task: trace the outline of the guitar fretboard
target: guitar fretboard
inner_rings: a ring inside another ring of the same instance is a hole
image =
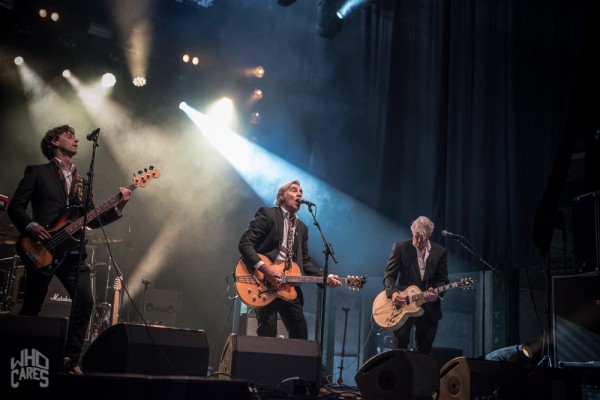
[[[99,206],[88,212],[86,216],[87,218],[87,222],[89,223],[98,217],[118,204],[121,199],[121,193],[119,192],[118,194],[107,200]],[[83,216],[78,219],[66,227],[65,230],[70,236],[83,228],[84,218]],[[128,185],[128,190],[133,191],[137,187],[135,183]]]
[[[282,284],[289,283],[323,283],[323,277],[313,276],[288,276],[282,275]],[[348,278],[338,278],[342,284],[348,284]]]
[[[465,282],[459,281],[458,282],[454,282],[435,288],[431,291],[435,294],[438,294],[446,291],[453,288],[464,287],[465,285],[466,287]],[[411,301],[416,301],[420,300],[424,298],[424,293],[426,292],[422,292],[411,296]]]

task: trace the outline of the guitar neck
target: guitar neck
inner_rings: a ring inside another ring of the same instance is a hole
[[[66,232],[70,235],[72,235],[83,228],[84,220],[85,218],[88,224],[89,223],[98,217],[118,204],[121,199],[121,194],[120,192],[103,203],[97,207],[89,211],[86,216],[81,217],[65,228]],[[137,187],[134,183],[128,186],[129,191],[133,191]]]
[[[294,284],[298,284],[311,283],[318,284],[323,283],[323,277],[315,276],[289,276],[283,275],[283,283]],[[348,278],[337,278],[343,284],[347,284]]]
[[[459,287],[463,286],[461,282],[454,282],[438,287],[435,288],[431,291],[435,294],[438,294],[446,291],[450,289]],[[412,301],[416,301],[420,300],[424,298],[424,292],[422,292],[412,296]]]

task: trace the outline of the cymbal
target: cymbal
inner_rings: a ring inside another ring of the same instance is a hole
[[[0,237],[5,237],[16,238],[20,235],[18,231],[14,225],[8,225],[10,226],[0,227]]]
[[[97,238],[93,238],[88,240],[88,243],[95,244],[115,243],[119,243],[123,240],[121,238],[111,237],[103,238],[105,237],[99,237]]]

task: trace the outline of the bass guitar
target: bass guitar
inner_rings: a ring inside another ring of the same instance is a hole
[[[234,273],[236,291],[242,302],[251,308],[260,308],[269,304],[277,298],[281,298],[287,301],[293,300],[297,297],[297,293],[294,287],[305,283],[313,283],[318,284],[323,282],[323,277],[313,276],[303,276],[299,266],[293,261],[289,269],[285,269],[285,263],[278,264],[274,264],[265,256],[259,253],[259,256],[265,264],[275,268],[282,276],[282,285],[278,288],[271,285],[265,277],[263,273],[253,268],[248,269],[242,259],[237,263]],[[346,278],[338,278],[342,283],[348,285],[349,290],[360,290],[366,282],[366,276],[349,276]]]
[[[373,303],[372,310],[373,317],[376,323],[383,329],[393,331],[398,329],[404,325],[408,318],[421,316],[424,312],[422,306],[426,301],[423,293],[418,287],[413,285],[400,292],[400,295],[406,298],[406,304],[401,307],[393,304],[391,298],[388,298],[385,290],[378,294]],[[461,288],[466,289],[474,286],[474,280],[471,278],[464,278],[459,281],[450,283],[433,289],[432,292],[438,294],[454,288]]]
[[[44,241],[36,241],[27,234],[19,236],[16,243],[17,251],[23,261],[36,269],[39,273],[48,275],[55,271],[62,263],[69,252],[79,246],[79,234],[82,230],[85,217],[89,223],[117,205],[121,199],[121,193],[119,193],[90,211],[86,215],[72,221],[79,213],[79,209],[75,207],[70,208],[50,227],[45,227],[52,237]],[[152,179],[160,178],[160,171],[151,166],[133,176],[133,183],[127,187],[131,192],[138,187],[146,187]]]

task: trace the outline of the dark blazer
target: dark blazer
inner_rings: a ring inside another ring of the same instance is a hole
[[[280,247],[284,240],[283,236],[284,232],[284,217],[281,207],[260,207],[245,232],[241,236],[238,248],[246,266],[251,268],[260,261],[258,254],[263,254],[272,261],[276,258]],[[308,228],[303,222],[298,219],[294,240],[293,251],[294,249],[293,258],[305,275],[322,276],[321,270],[313,264],[308,254]]]
[[[34,221],[45,227],[52,226],[67,210],[67,192],[63,182],[58,175],[60,172],[52,162],[44,164],[27,166],[24,175],[17,188],[9,204],[7,211],[10,219],[21,234],[25,234],[27,226]],[[96,220],[89,222],[88,226],[95,228],[109,223],[119,218],[114,208],[101,215],[101,224]],[[27,214],[27,207],[31,202],[32,215]]]
[[[386,266],[384,274],[384,286],[388,298],[390,298],[394,292],[403,290],[412,285],[417,285],[423,292],[430,287],[438,287],[448,284],[447,259],[447,252],[444,247],[436,243],[431,242],[431,249],[426,262],[424,279],[421,279],[416,250],[412,243],[412,239],[406,241],[396,242],[393,247]],[[441,308],[441,302],[439,298],[437,301],[423,304],[423,308],[430,318],[434,321],[440,320],[442,315]]]

